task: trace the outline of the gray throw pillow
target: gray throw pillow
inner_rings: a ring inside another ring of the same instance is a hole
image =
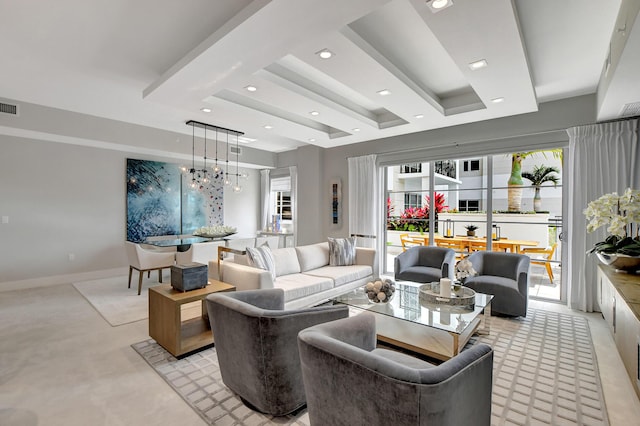
[[[329,266],[347,266],[355,264],[356,252],[356,248],[355,237],[345,238],[334,238],[328,237],[329,247]]]
[[[267,245],[265,245],[256,248],[246,247],[247,259],[250,266],[269,271],[271,274],[274,281],[276,278],[276,274],[275,263],[273,255],[270,249]]]

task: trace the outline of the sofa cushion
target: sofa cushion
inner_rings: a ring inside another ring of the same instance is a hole
[[[329,265],[334,266],[347,266],[355,264],[356,248],[355,237],[345,238],[334,238],[328,237],[329,249]]]
[[[274,258],[272,253],[268,246],[265,246],[256,248],[248,247],[246,248],[247,256],[248,261],[250,266],[269,271],[274,279],[276,278],[276,272]]]
[[[301,271],[303,272],[318,268],[329,264],[329,247],[328,242],[324,242],[315,244],[295,247],[297,253]]]
[[[300,266],[295,248],[283,248],[272,251],[274,257],[275,265],[276,277],[292,274],[296,274],[301,272]]]
[[[305,274],[289,274],[277,278],[274,283],[274,287],[283,289],[285,293],[285,301],[289,301],[308,296],[333,288],[334,284],[330,278],[313,276]]]
[[[330,278],[333,280],[336,287],[347,283],[368,277],[372,275],[372,268],[367,265],[352,265],[350,266],[326,266],[305,272],[304,274],[313,276]]]

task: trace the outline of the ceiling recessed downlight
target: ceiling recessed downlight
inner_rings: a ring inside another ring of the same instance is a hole
[[[204,107],[200,109],[202,110],[201,111],[206,113],[210,113],[213,111],[210,108]]]
[[[494,103],[500,103],[504,102],[505,98],[503,97],[500,97],[496,98],[490,100]]]
[[[245,86],[245,89],[248,91],[253,92],[257,91],[257,87],[252,85],[247,85],[249,86]]]
[[[309,138],[308,141],[310,142],[314,142],[317,140],[314,138]]]
[[[270,125],[264,125],[263,127],[268,130],[272,129],[273,127]]]
[[[451,0],[426,0],[426,3],[433,13],[436,13],[440,11],[453,5],[453,1]]]
[[[422,114],[416,114],[414,117],[418,119],[420,119],[424,118],[424,115]]]
[[[483,59],[469,63],[469,68],[472,70],[477,70],[488,66],[488,62],[484,59]]]
[[[353,128],[352,131],[355,132],[359,132],[360,130],[360,128]]]
[[[325,48],[315,53],[321,58],[324,59],[328,59],[332,57],[333,56],[333,52]]]
[[[377,92],[380,96],[386,96],[392,93],[391,92],[391,91],[387,89],[384,89]]]
[[[319,114],[319,112],[317,111],[311,111],[309,114],[313,116],[318,116]]]

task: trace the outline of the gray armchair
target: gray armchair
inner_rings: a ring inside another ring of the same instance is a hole
[[[298,337],[302,371],[307,398],[307,406],[311,425],[425,425],[489,425],[491,416],[493,350],[487,345],[477,344],[438,366],[399,352],[376,348],[375,317],[369,313],[363,313],[356,316],[315,326],[302,331]]]
[[[258,290],[220,293],[207,296],[206,303],[223,382],[246,403],[259,411],[281,417],[305,405],[304,388],[301,375],[297,341],[297,335],[299,331],[310,326],[348,316],[348,307],[344,305],[317,307],[294,310],[284,310],[284,291],[280,289],[264,289]]]
[[[448,248],[429,246],[413,246],[397,256],[394,260],[395,279],[424,283],[435,281],[439,281],[440,278],[453,278],[455,262],[455,251]]]
[[[509,316],[526,316],[528,301],[528,291],[530,258],[522,254],[480,251],[472,253],[468,258],[478,274],[467,279],[464,285],[481,293],[495,295],[491,305],[491,313]]]

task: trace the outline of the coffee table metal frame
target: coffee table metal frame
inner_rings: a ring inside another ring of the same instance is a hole
[[[491,305],[492,295],[476,293],[475,306],[471,307],[450,306],[445,304],[431,304],[421,300],[419,287],[424,284],[398,280],[396,284],[396,293],[390,302],[383,304],[370,302],[362,288],[348,292],[333,299],[334,303],[342,303],[349,306],[351,316],[368,310],[376,315],[377,340],[443,361],[448,360],[459,353],[474,333],[488,334],[490,330]]]

